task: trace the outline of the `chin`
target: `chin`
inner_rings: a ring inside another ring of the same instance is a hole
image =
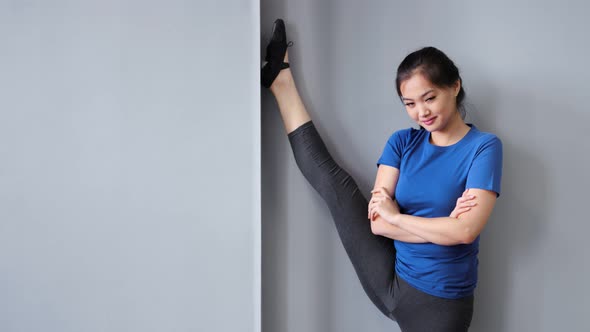
[[[429,132],[434,132],[444,130],[445,126],[444,124],[437,121],[434,122],[434,123],[428,126],[419,123],[419,125]]]
[[[433,132],[440,130],[439,126],[435,125],[433,125],[427,126],[420,123],[418,123],[419,126],[423,128],[427,131],[432,133]]]

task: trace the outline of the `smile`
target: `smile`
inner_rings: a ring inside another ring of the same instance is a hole
[[[436,118],[437,117],[433,117],[427,120],[422,121],[423,124],[427,125],[427,126],[432,124]]]

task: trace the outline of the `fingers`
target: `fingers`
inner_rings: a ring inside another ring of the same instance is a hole
[[[467,195],[459,197],[464,200],[471,200],[475,198],[477,196],[473,195]]]
[[[371,219],[374,214],[377,213],[376,210],[377,209],[379,204],[382,200],[381,198],[375,197],[371,199],[371,200],[368,207],[368,218]]]
[[[469,194],[469,189],[466,189],[462,194],[462,196],[458,198],[456,204],[455,208],[451,213],[450,217],[456,218],[463,213],[468,212],[473,207],[477,205],[477,204],[478,203],[473,200],[477,197],[475,195]]]
[[[460,214],[468,211],[471,210],[472,207],[468,206],[464,207],[461,207],[457,209],[456,210],[457,214]]]
[[[463,194],[462,196],[457,199],[457,205],[470,201],[474,200],[476,197],[477,196],[473,195],[466,194],[468,190],[466,190]]]
[[[378,213],[375,206],[374,206],[369,209],[368,218],[369,219],[372,221],[374,221],[378,214]]]
[[[372,196],[369,202],[368,211],[368,218],[374,221],[379,214],[378,209],[379,211],[380,204],[388,200],[392,200],[392,199],[388,191],[385,187],[374,188],[371,192]]]
[[[390,200],[392,199],[386,196],[375,196],[371,198],[371,199],[368,206],[369,214],[369,218],[372,210],[373,211],[374,211],[378,209],[381,205],[382,204],[388,200]]]
[[[375,221],[378,216],[378,213],[377,212],[373,212],[371,215],[370,219],[371,221]]]
[[[455,218],[457,218],[462,214],[471,210],[471,207],[462,207],[454,210],[450,216],[450,217]]]
[[[379,187],[374,189],[370,192],[373,194],[377,194],[377,193],[382,195],[390,197],[390,195],[386,188],[382,187]]]
[[[376,194],[372,196],[369,202],[369,205],[374,204],[385,201],[386,200],[390,197]]]
[[[468,188],[463,192],[462,197],[473,197],[474,199],[475,195],[469,194],[469,190],[471,189]]]
[[[391,197],[387,195],[384,195],[377,193],[371,197],[370,203],[374,203],[381,202],[388,200],[392,200],[392,198]]]
[[[457,206],[464,205],[473,206],[477,203],[472,201],[476,198],[474,197],[461,197],[457,199]]]
[[[368,206],[368,219],[374,220],[374,219],[378,213],[378,209],[381,203],[385,201],[389,197],[385,196],[379,195],[374,195],[371,199]]]

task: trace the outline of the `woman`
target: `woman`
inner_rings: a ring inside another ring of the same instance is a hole
[[[262,84],[270,89],[276,98],[297,164],[306,178],[327,203],[344,246],[365,291],[375,305],[387,316],[397,321],[402,331],[467,331],[473,315],[473,294],[477,280],[479,235],[491,214],[500,190],[502,163],[502,143],[495,135],[479,131],[474,125],[466,124],[460,112],[465,95],[458,69],[444,53],[430,46],[409,54],[398,67],[396,83],[398,94],[409,115],[421,128],[396,131],[389,139],[379,160],[375,186],[369,203],[361,194],[354,180],[332,159],[315,128],[300,98],[289,68],[285,27],[281,19],[275,21],[272,39],[267,47],[266,64],[262,70]]]

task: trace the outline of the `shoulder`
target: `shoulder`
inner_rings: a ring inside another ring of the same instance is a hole
[[[472,140],[473,144],[477,146],[479,150],[493,148],[502,150],[502,142],[500,138],[495,134],[488,132],[480,131],[477,127],[473,126],[473,131]]]
[[[397,130],[389,137],[388,142],[392,144],[400,145],[405,145],[423,136],[427,131],[423,129],[405,128],[406,129]]]

